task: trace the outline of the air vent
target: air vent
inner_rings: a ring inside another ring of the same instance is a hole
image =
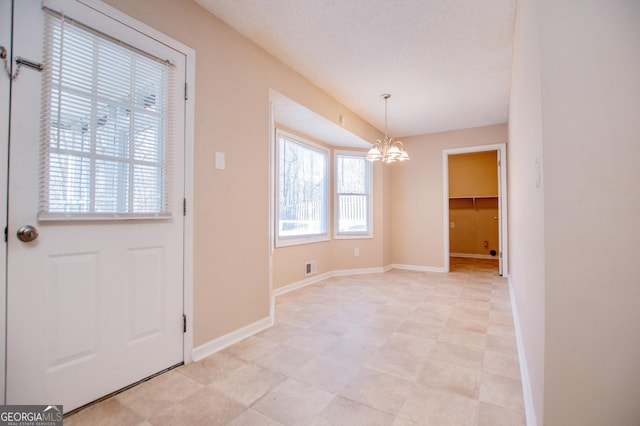
[[[305,265],[305,275],[309,275],[317,273],[317,261],[307,261]]]

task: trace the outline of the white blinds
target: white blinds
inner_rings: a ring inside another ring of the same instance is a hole
[[[171,150],[171,109],[172,65],[49,11],[45,19],[43,91],[41,133],[41,150],[40,219],[94,219],[140,217],[165,217],[170,215]]]

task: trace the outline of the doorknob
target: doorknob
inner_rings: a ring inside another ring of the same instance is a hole
[[[29,242],[33,241],[37,239],[39,235],[38,229],[30,225],[19,228],[17,232],[17,236],[19,240],[25,242]]]

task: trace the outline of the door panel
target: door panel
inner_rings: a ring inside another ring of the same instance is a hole
[[[78,21],[127,44],[173,64],[175,79],[169,83],[175,102],[173,109],[174,129],[170,155],[172,159],[170,217],[161,219],[93,220],[58,219],[53,221],[38,219],[39,197],[42,174],[41,134],[41,106],[43,73],[24,67],[12,87],[10,150],[7,280],[8,284],[7,404],[63,404],[66,412],[183,361],[183,228],[182,201],[184,194],[184,78],[185,56],[73,0],[46,0],[46,4],[56,8]],[[16,26],[13,35],[15,56],[21,56],[35,62],[43,62],[43,11],[39,0],[15,0],[14,21],[29,24]],[[39,230],[39,237],[31,242],[20,241],[15,234],[24,225],[32,225]],[[122,185],[122,181],[103,179],[102,184]],[[88,128],[105,124],[88,123]]]

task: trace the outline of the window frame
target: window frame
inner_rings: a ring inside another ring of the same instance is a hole
[[[335,150],[333,158],[334,174],[333,178],[334,182],[333,190],[334,194],[334,222],[334,239],[338,240],[347,239],[370,239],[374,238],[373,225],[373,164],[365,159],[366,152],[346,150]],[[367,198],[367,230],[363,232],[340,232],[339,219],[339,196],[342,194],[338,192],[338,184],[339,180],[338,175],[339,171],[337,166],[339,156],[357,157],[361,157],[365,164],[367,173]]]
[[[275,136],[275,165],[274,169],[275,173],[274,178],[275,187],[274,196],[274,208],[275,206],[274,222],[275,248],[283,247],[321,242],[331,241],[330,202],[330,195],[331,187],[330,174],[331,150],[325,146],[312,142],[305,138],[280,129],[276,127]],[[323,208],[325,227],[325,231],[321,234],[310,234],[291,236],[280,236],[280,229],[280,153],[281,149],[280,142],[281,139],[285,139],[291,142],[296,143],[306,148],[320,153],[325,156],[325,168],[324,172],[325,176],[324,205]]]

